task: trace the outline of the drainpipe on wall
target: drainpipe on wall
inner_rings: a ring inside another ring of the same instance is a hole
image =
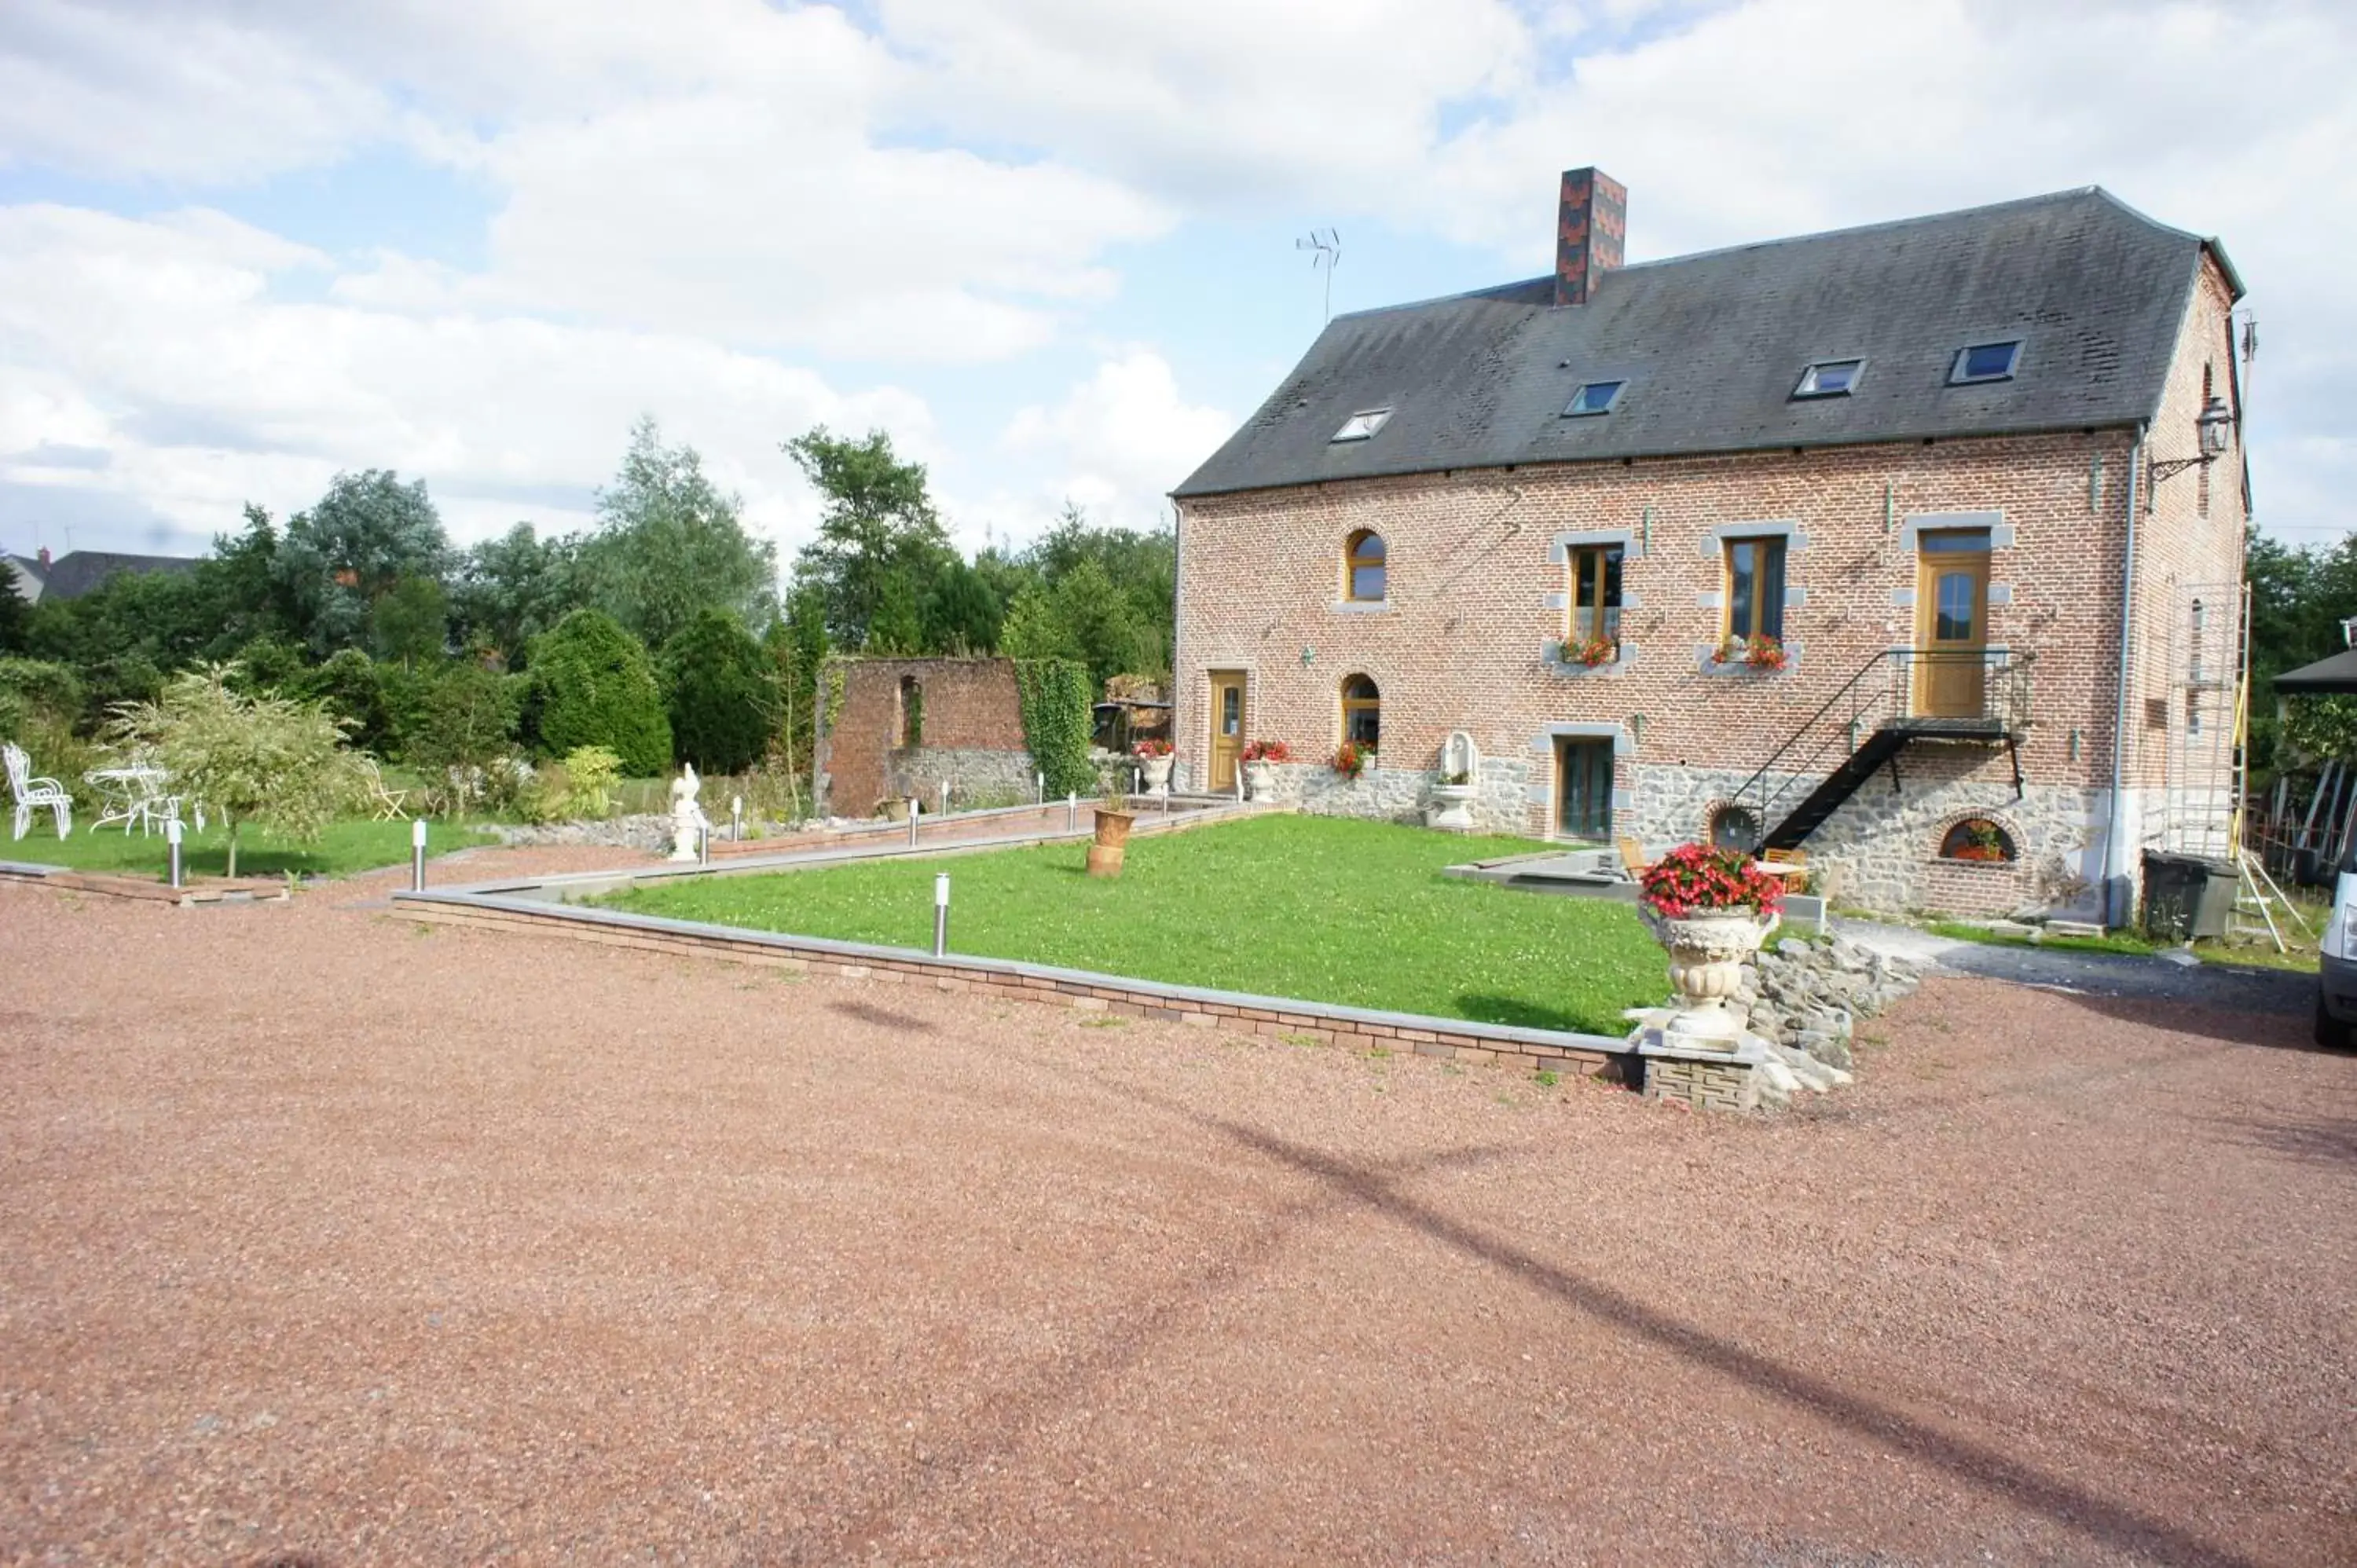
[[[1172,498],[1173,564],[1173,631],[1169,734],[1174,757],[1174,789],[1176,770],[1184,761],[1185,740],[1189,734],[1186,693],[1193,689],[1182,673],[1186,666],[1180,652],[1184,633],[1183,611],[1185,599],[1183,536],[1185,525],[1184,507]],[[1209,791],[1208,737],[1203,775],[1193,781],[1199,790]]]
[[[2127,510],[2118,671],[2109,811],[2104,831],[2104,903],[2105,926],[2126,923],[2133,909],[2115,909],[2128,884],[2128,856],[2136,847],[2120,830],[2125,796],[2125,767],[2128,718],[2128,686],[2134,626],[2133,597],[2136,583],[2136,527],[2141,501],[2142,457],[2146,426],[2139,424],[2132,446],[2126,489]]]

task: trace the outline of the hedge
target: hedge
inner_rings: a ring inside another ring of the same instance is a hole
[[[559,757],[583,746],[604,746],[615,752],[629,776],[648,777],[667,773],[673,757],[672,731],[646,647],[604,612],[586,608],[574,611],[533,643],[529,672],[532,710],[537,742],[544,752]]]

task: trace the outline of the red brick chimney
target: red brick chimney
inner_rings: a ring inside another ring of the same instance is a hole
[[[37,558],[40,565],[45,568],[48,567],[51,564],[51,555],[48,548],[45,544],[37,550]]]
[[[1561,178],[1557,233],[1555,302],[1557,306],[1586,304],[1593,295],[1605,271],[1623,264],[1627,200],[1626,188],[1592,166],[1565,172]]]

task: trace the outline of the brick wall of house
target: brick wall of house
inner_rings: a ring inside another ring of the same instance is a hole
[[[848,659],[831,661],[821,683],[826,693],[818,743],[819,809],[840,815],[867,815],[882,801],[917,791],[931,805],[938,782],[953,777],[962,789],[998,790],[1009,781],[1028,780],[1032,770],[1021,727],[1020,702],[1011,660],[937,658],[930,659]],[[903,679],[914,681],[921,693],[921,733],[910,746],[903,698]],[[840,675],[840,702],[828,691]]]

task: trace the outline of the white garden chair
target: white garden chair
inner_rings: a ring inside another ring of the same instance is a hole
[[[38,809],[51,810],[59,839],[70,835],[72,796],[58,779],[32,775],[30,757],[18,745],[0,742],[0,761],[4,761],[14,808],[14,839],[20,841],[27,835]]]

